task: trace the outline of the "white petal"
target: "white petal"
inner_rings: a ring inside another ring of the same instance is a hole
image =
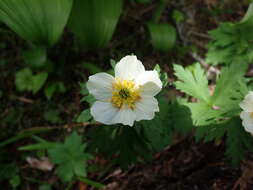
[[[245,111],[249,112],[253,112],[253,93],[251,90],[245,97],[243,101],[240,103],[240,107]]]
[[[136,56],[132,55],[133,56],[126,56],[119,61],[116,65],[115,68],[115,76],[116,78],[120,78],[124,80],[133,80],[139,75],[143,72],[145,71],[145,69],[142,63],[138,60]]]
[[[134,110],[136,115],[136,121],[145,120],[150,120],[154,118],[155,114],[155,112],[159,112],[159,109],[158,102],[154,97],[150,96],[143,96],[140,101],[139,101],[134,105],[136,106]]]
[[[135,81],[137,85],[142,85],[142,90],[143,90],[142,94],[145,95],[155,96],[155,95],[159,93],[162,88],[162,83],[158,75],[157,71],[145,71],[145,72],[138,76]]]
[[[91,110],[91,114],[96,121],[103,123],[108,125],[113,124],[113,120],[116,115],[117,115],[118,111],[118,109],[112,106],[111,102],[105,102],[97,101],[92,105]]]
[[[89,91],[96,99],[101,100],[106,100],[110,99],[110,98],[112,94],[112,84],[115,80],[112,76],[106,73],[97,73],[97,74],[90,76],[88,81],[87,83],[87,87]]]
[[[253,117],[252,117],[250,112],[246,112],[244,111],[242,112],[241,112],[240,116],[243,121],[242,124],[247,132],[253,133]]]
[[[112,122],[116,124],[116,123],[120,123],[124,125],[133,126],[136,116],[133,110],[132,110],[128,108],[121,108],[118,112],[116,116],[114,118]]]

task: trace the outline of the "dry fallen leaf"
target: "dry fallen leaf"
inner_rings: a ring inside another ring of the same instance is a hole
[[[50,171],[52,170],[54,166],[49,160],[47,157],[43,157],[40,159],[39,159],[32,157],[27,157],[26,160],[31,167],[37,169],[44,171]]]

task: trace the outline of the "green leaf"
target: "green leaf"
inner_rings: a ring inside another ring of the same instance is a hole
[[[42,72],[38,74],[37,74],[32,77],[32,84],[33,82],[32,90],[33,94],[36,94],[42,87],[45,83],[47,79],[48,75],[48,73],[46,72]]]
[[[174,130],[180,134],[185,136],[185,135],[189,134],[193,127],[193,123],[192,121],[190,109],[184,104],[186,104],[186,100],[182,99],[178,99],[174,101],[173,101],[171,105],[170,106],[170,117],[171,123],[173,126]]]
[[[182,66],[178,65],[174,65],[175,76],[176,75],[178,79],[175,83],[176,88],[181,91],[186,93],[189,95],[206,102],[207,103],[209,103],[210,99],[210,93],[208,87],[208,81],[205,74],[204,70],[201,68],[200,64],[195,64],[192,68],[187,68],[185,70]]]
[[[164,24],[148,23],[148,28],[151,38],[152,44],[156,50],[164,52],[167,52],[174,47],[176,40],[176,31],[174,27],[168,24]]]
[[[59,144],[48,150],[49,157],[51,162],[58,165],[57,169],[57,173],[62,180],[65,181],[71,181],[71,179],[75,176],[82,176],[82,177],[86,176],[86,164],[87,160],[88,160],[92,158],[90,154],[84,152],[86,145],[82,143],[81,135],[80,137],[75,131],[71,135],[66,138],[64,143],[63,144]]]
[[[103,70],[101,69],[102,68],[94,64],[90,63],[83,63],[82,66],[83,68],[88,70],[91,74],[95,74],[101,72],[103,72]]]
[[[45,120],[50,122],[54,124],[57,124],[62,123],[62,119],[61,119],[59,110],[49,110],[44,113],[44,118]]]
[[[106,46],[112,36],[119,18],[122,11],[122,7],[123,1],[121,0],[92,0],[92,1],[74,0],[73,7],[70,18],[69,23],[70,30],[73,32],[80,43],[84,47],[90,49],[102,48]]]
[[[17,72],[16,71],[15,80],[15,84],[18,91],[32,90],[33,86],[32,78],[33,76],[32,72],[29,68],[25,68],[21,70]]]
[[[177,10],[173,10],[172,16],[175,22],[179,23],[185,20],[185,16],[181,11]]]
[[[241,97],[244,97],[245,93],[245,90],[247,93],[247,87],[243,86],[242,80],[244,79],[244,76],[246,72],[247,66],[248,65],[242,64],[237,64],[235,63],[230,66],[224,68],[221,72],[220,76],[217,82],[215,89],[214,94],[211,99],[214,104],[218,106],[222,106],[224,104],[228,104],[227,102],[233,93],[238,87],[242,87],[240,89],[243,91]]]
[[[54,45],[61,35],[66,24],[71,10],[72,4],[72,0],[10,0],[0,0],[0,20],[4,22],[7,25],[19,35],[26,40],[42,45],[50,46]]]
[[[44,185],[39,186],[39,190],[51,190],[51,188],[52,190],[51,185],[47,184],[42,184]]]
[[[226,153],[227,156],[232,159],[232,164],[234,165],[238,165],[240,161],[244,158],[245,154],[248,149],[252,150],[253,146],[252,142],[252,138],[249,133],[246,132],[241,124],[241,120],[238,118],[233,118],[227,125],[227,135],[226,144],[227,148]]]
[[[27,50],[23,52],[23,56],[25,63],[29,66],[36,68],[41,68],[45,63],[47,59],[47,55],[46,48],[42,47],[36,47],[30,50]]]
[[[57,83],[52,82],[50,83],[45,87],[44,92],[44,93],[48,100],[50,100],[54,94],[57,90]]]
[[[78,117],[76,121],[79,122],[86,122],[92,118],[91,114],[90,113],[90,109],[85,109],[87,110],[82,111]]]
[[[10,182],[11,185],[13,189],[17,188],[21,183],[21,179],[19,175],[16,175],[12,177],[9,182]]]

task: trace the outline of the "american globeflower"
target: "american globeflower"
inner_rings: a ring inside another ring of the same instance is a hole
[[[242,124],[247,132],[253,134],[253,93],[251,90],[245,97],[243,101],[240,104],[240,106],[243,110],[240,115],[240,116],[242,120]]]
[[[96,121],[109,125],[112,124],[116,124],[120,123],[126,125],[133,126],[135,121],[146,120],[150,120],[154,118],[155,112],[159,112],[158,102],[154,96],[158,94],[162,88],[162,83],[156,70],[146,71],[142,63],[138,60],[136,56],[132,55],[130,56],[126,56],[117,63],[115,67],[115,77],[112,76],[106,73],[98,73],[89,77],[87,84],[88,91],[94,96],[97,101],[91,106],[91,114]]]

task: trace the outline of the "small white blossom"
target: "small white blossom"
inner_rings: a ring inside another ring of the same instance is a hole
[[[146,120],[150,120],[154,118],[155,112],[159,112],[158,101],[153,97],[159,93],[162,88],[162,83],[158,75],[157,71],[146,71],[142,63],[138,60],[136,56],[126,56],[117,63],[115,67],[115,77],[112,76],[106,73],[98,73],[89,77],[89,79],[87,83],[87,87],[90,93],[95,97],[97,101],[92,105],[91,110],[91,114],[94,118],[97,121],[108,125],[113,124],[121,123],[125,125],[133,126],[134,121]]]
[[[240,115],[240,116],[242,120],[242,124],[247,132],[253,134],[253,93],[251,90],[245,97],[243,101],[240,104],[240,106],[243,110]]]

